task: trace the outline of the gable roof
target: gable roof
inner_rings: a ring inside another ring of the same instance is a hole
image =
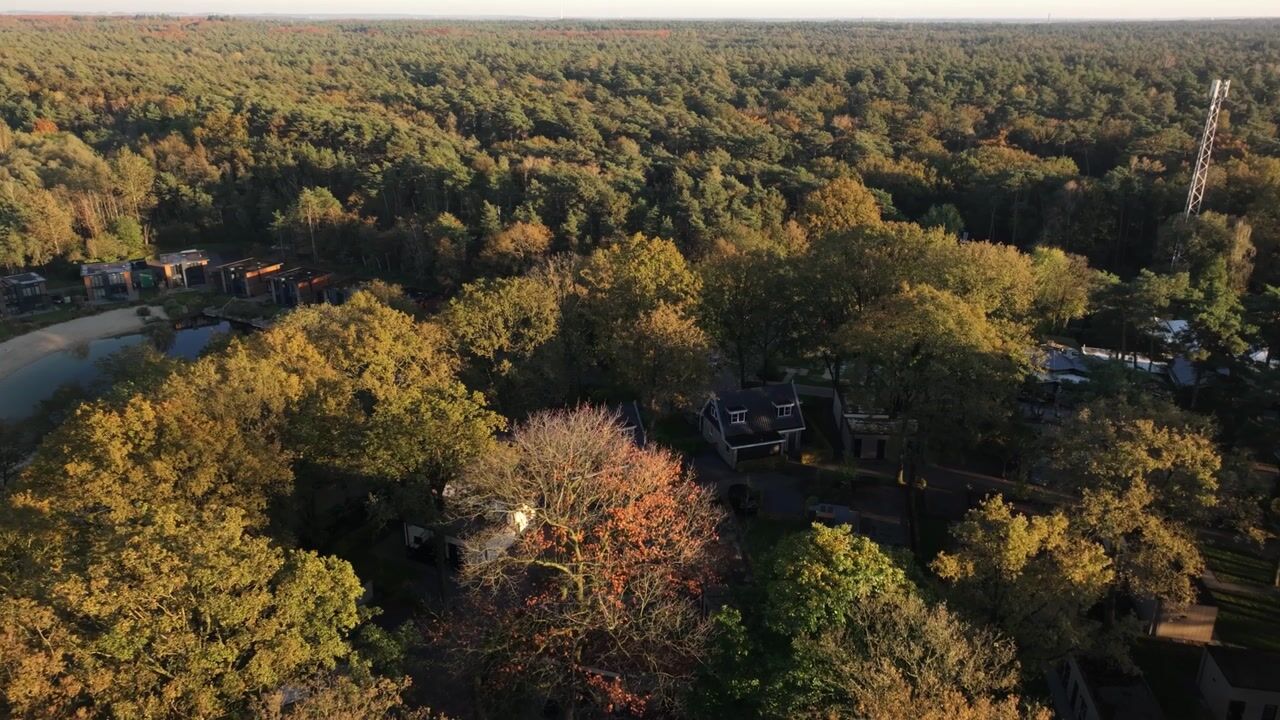
[[[1280,692],[1280,653],[1276,653],[1242,648],[1208,645],[1205,650],[1212,658],[1226,679],[1234,688],[1276,692]]]
[[[782,440],[781,432],[804,430],[805,424],[794,383],[785,383],[740,390],[719,392],[708,401],[707,410],[715,421],[727,443],[736,447]],[[730,414],[734,410],[746,410],[746,423],[731,423]],[[778,417],[777,407],[790,404],[794,408],[790,417]]]
[[[1079,351],[1069,348],[1050,346],[1045,347],[1045,369],[1050,373],[1070,373],[1087,375],[1091,370]]]

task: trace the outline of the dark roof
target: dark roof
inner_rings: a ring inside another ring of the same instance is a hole
[[[636,445],[641,446],[645,445],[645,434],[641,414],[636,401],[617,404],[614,409],[620,419],[623,429],[631,432]]]
[[[843,417],[851,432],[863,435],[896,435],[902,432],[904,426],[901,420],[898,420],[887,414],[872,412],[857,412],[851,411],[845,413]],[[905,426],[908,431],[914,433],[918,428],[918,423],[914,420],[909,420]]]
[[[1079,351],[1067,348],[1061,348],[1050,345],[1044,348],[1044,365],[1047,372],[1052,373],[1071,373],[1087,375],[1091,371],[1089,366]]]
[[[1164,715],[1146,680],[1141,675],[1131,675],[1103,663],[1076,656],[1076,662],[1088,692],[1092,697],[1100,718],[1104,720],[1164,720]]]
[[[1196,370],[1194,364],[1184,357],[1179,356],[1174,358],[1169,362],[1167,370],[1169,377],[1174,384],[1179,387],[1190,387],[1196,385],[1198,380]],[[1203,383],[1202,378],[1199,382]]]
[[[271,275],[270,281],[291,282],[297,283],[312,280],[318,278],[330,276],[331,272],[304,267],[293,267]]]
[[[102,273],[127,272],[131,272],[133,268],[131,262],[125,261],[124,262],[106,263],[89,263],[80,265],[80,271],[81,277]]]
[[[804,430],[805,424],[794,383],[785,383],[740,390],[719,392],[708,402],[708,411],[719,426],[727,443],[732,446],[741,446],[782,440],[781,431]],[[746,410],[746,423],[731,423],[730,415],[731,410]],[[778,417],[777,408],[783,405],[793,405],[792,414],[788,417]]]
[[[159,254],[156,259],[157,264],[162,265],[173,265],[185,263],[204,262],[208,262],[208,257],[204,251],[196,249],[190,249],[177,252]]]
[[[214,270],[231,269],[240,269],[253,270],[281,265],[283,261],[275,260],[261,260],[252,257],[228,262],[213,268]]]
[[[26,272],[4,277],[3,280],[5,283],[13,285],[21,285],[45,282],[45,278],[38,274],[33,272]]]
[[[1234,688],[1267,691],[1280,691],[1280,653],[1269,652],[1250,649],[1209,645],[1205,648],[1226,679]]]

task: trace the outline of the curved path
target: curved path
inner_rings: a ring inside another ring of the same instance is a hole
[[[49,354],[83,345],[95,339],[119,336],[139,331],[148,318],[138,316],[136,307],[125,307],[71,320],[27,333],[0,343],[0,379]],[[160,318],[167,317],[161,307],[151,306],[151,317]]]

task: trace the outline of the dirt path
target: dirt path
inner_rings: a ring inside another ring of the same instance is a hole
[[[109,311],[95,315],[79,318],[31,332],[0,343],[0,379],[51,353],[70,349],[96,339],[119,336],[139,331],[143,326],[146,319],[137,315],[137,307],[128,307]],[[151,306],[152,317],[166,318],[162,307]]]

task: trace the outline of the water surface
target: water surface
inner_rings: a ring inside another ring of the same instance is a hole
[[[103,374],[98,361],[122,350],[149,340],[141,332],[117,337],[93,340],[85,347],[51,353],[0,380],[0,420],[19,420],[30,416],[41,402],[49,398],[63,385],[73,383],[87,389]],[[171,357],[195,359],[215,334],[229,331],[230,325],[226,322],[175,330],[173,340],[166,353]]]

